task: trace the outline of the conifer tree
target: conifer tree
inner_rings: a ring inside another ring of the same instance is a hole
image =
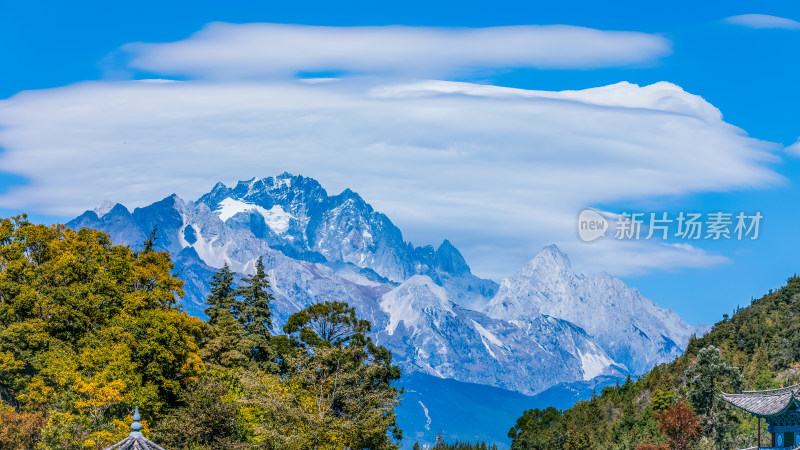
[[[231,314],[235,302],[233,282],[233,273],[226,262],[223,267],[213,275],[210,283],[211,287],[211,291],[206,301],[207,307],[204,312],[209,318],[208,324],[214,326],[219,319],[221,313]]]
[[[277,368],[269,361],[277,357],[270,341],[271,337],[271,316],[270,303],[274,298],[268,291],[270,284],[263,264],[263,260],[260,256],[256,263],[256,273],[252,276],[243,278],[243,285],[234,290],[233,294],[239,298],[235,298],[233,304],[233,314],[243,328],[246,341],[248,358],[262,369],[269,371]]]
[[[243,325],[248,333],[268,338],[271,335],[270,330],[272,327],[270,306],[273,296],[267,291],[270,287],[269,281],[263,263],[263,258],[260,256],[256,263],[256,273],[252,276],[243,278],[244,285],[238,288],[234,291],[234,295],[242,297],[241,300],[237,300],[234,313]]]

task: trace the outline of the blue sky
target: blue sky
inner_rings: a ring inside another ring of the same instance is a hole
[[[41,222],[68,220],[74,210],[91,208],[104,199],[148,203],[175,191],[189,198],[212,187],[214,173],[195,161],[171,184],[138,175],[124,178],[112,169],[106,183],[124,180],[125,190],[104,190],[99,171],[124,166],[129,160],[120,153],[79,153],[68,149],[109,138],[91,127],[108,113],[73,123],[53,110],[81,104],[90,109],[111,95],[145,115],[149,104],[139,98],[162,95],[119,82],[126,79],[163,78],[187,80],[192,98],[208,98],[209,105],[249,83],[270,86],[263,98],[277,98],[274,74],[247,77],[208,70],[228,66],[209,53],[209,66],[192,72],[190,60],[177,70],[151,49],[128,46],[136,42],[162,43],[185,40],[212,22],[289,24],[338,27],[404,25],[410,38],[418,38],[417,27],[434,27],[438,30],[523,25],[565,25],[631,33],[631,62],[580,63],[587,55],[574,55],[568,64],[514,64],[515,53],[499,63],[486,54],[476,62],[462,55],[469,69],[436,66],[434,58],[408,65],[417,72],[400,72],[397,65],[376,67],[357,54],[348,68],[362,71],[343,88],[321,93],[328,106],[340,101],[350,109],[364,106],[390,121],[401,111],[376,105],[363,91],[433,79],[543,91],[580,90],[626,81],[643,87],[664,80],[718,108],[725,122],[772,146],[742,141],[721,123],[712,122],[707,146],[725,142],[742,151],[736,170],[717,176],[714,164],[704,166],[663,144],[664,165],[679,164],[650,187],[634,182],[630,189],[647,191],[639,195],[619,195],[618,189],[608,189],[605,195],[565,198],[608,211],[759,211],[765,216],[758,241],[697,242],[693,256],[642,247],[634,255],[655,261],[637,267],[618,263],[630,254],[614,248],[593,253],[555,230],[563,212],[537,196],[508,196],[517,203],[504,209],[497,200],[499,189],[484,200],[465,188],[451,192],[423,175],[401,198],[386,193],[397,188],[382,186],[380,166],[365,167],[358,173],[372,173],[371,178],[326,170],[289,158],[279,168],[267,161],[238,173],[220,173],[218,179],[228,182],[292,170],[320,179],[331,191],[351,186],[392,218],[415,244],[435,244],[448,237],[462,250],[477,273],[498,278],[517,269],[542,246],[554,241],[566,250],[579,268],[592,272],[606,267],[658,303],[676,310],[691,323],[716,321],[726,312],[777,286],[797,270],[799,157],[784,149],[796,142],[800,134],[797,107],[800,102],[800,31],[787,22],[775,29],[758,22],[732,23],[723,19],[744,14],[761,14],[799,21],[800,5],[796,2],[678,2],[645,8],[641,2],[475,2],[329,3],[195,2],[112,4],[105,2],[0,2],[0,50],[3,66],[0,91],[8,116],[0,115],[0,128],[30,130],[0,138],[7,160],[0,159],[0,215],[25,211]],[[45,146],[59,164],[96,155],[105,161],[71,178],[57,174],[56,168],[19,169],[33,150]],[[605,103],[555,111],[575,115],[575,122],[601,108],[595,119],[625,134],[625,119]],[[462,223],[475,218],[452,205],[475,211],[488,202],[497,219],[494,225],[477,221],[474,228]],[[112,128],[135,122],[131,137],[146,133],[154,127],[137,116],[123,116],[102,126]],[[415,203],[434,207],[446,203],[453,219],[432,218],[414,208]],[[512,114],[517,105],[497,104],[498,93],[473,103],[480,108],[498,108],[498,114]],[[149,144],[163,150],[175,145],[168,133],[153,133]],[[433,100],[408,106],[411,112],[451,107]],[[532,189],[521,174],[509,178],[507,190]],[[530,164],[564,164],[565,170],[580,170],[557,158],[535,159]],[[70,193],[70,207],[57,207],[67,201],[46,199],[56,191]],[[644,95],[641,90],[621,88],[603,96]],[[153,168],[173,160],[158,152],[151,155]],[[298,89],[294,99],[318,98],[317,92]],[[413,148],[448,136],[423,135]],[[439,194],[427,204],[420,200],[424,188]],[[530,137],[526,133],[503,143],[511,148]],[[63,152],[58,152],[59,133],[69,126]],[[301,68],[308,62],[286,59],[287,70]],[[533,229],[524,245],[515,245],[527,226]],[[386,175],[387,180],[403,179],[416,171]],[[691,97],[679,92],[668,98],[689,102]],[[241,103],[225,103],[233,118]],[[680,133],[692,133],[693,124],[680,123]],[[769,161],[752,160],[763,153],[775,156]],[[490,142],[491,129],[475,139]],[[54,142],[44,142],[38,134],[52,134]],[[73,188],[84,184],[99,196]],[[638,45],[650,56],[633,56]],[[292,29],[302,37],[313,28]],[[352,140],[352,144],[375,143],[365,138]],[[513,210],[524,216],[515,227]],[[86,132],[74,131],[76,124],[87,124]],[[339,75],[340,67],[318,73]],[[470,150],[460,149],[460,158],[469,158]],[[461,143],[464,131],[452,128]],[[643,118],[642,127],[659,125]],[[440,93],[443,86],[421,88]],[[535,109],[523,117],[541,117]],[[709,157],[725,157],[724,148]],[[465,165],[462,173],[480,173]],[[238,28],[222,30],[236,37]],[[669,134],[652,134],[662,142]],[[435,156],[420,153],[418,161]],[[100,85],[75,83],[100,80]],[[120,111],[106,104],[104,111]],[[182,136],[193,136],[187,126]],[[137,66],[135,57],[147,58]],[[613,169],[604,176],[615,179]],[[498,131],[508,124],[497,122]]]

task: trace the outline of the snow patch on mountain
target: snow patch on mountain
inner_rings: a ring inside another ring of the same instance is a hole
[[[371,278],[360,271],[356,270],[356,266],[347,266],[347,267],[336,270],[336,275],[341,278],[349,281],[358,285],[372,287],[377,287],[385,285],[387,283],[376,280],[375,277]]]
[[[423,409],[426,420],[426,424],[424,425],[424,429],[429,431],[432,420],[429,414],[429,410],[428,409],[422,401],[418,401],[418,402],[422,408]]]
[[[477,322],[475,320],[471,320],[472,324],[479,333],[481,337],[484,346],[491,355],[491,356],[496,358],[495,354],[487,342],[491,343],[498,347],[504,348],[504,344],[493,334],[487,330]]]
[[[196,240],[191,246],[196,252],[199,258],[206,264],[212,267],[218,268],[226,264],[230,265],[231,261],[227,256],[227,251],[230,246],[230,243],[222,243],[222,245],[213,245],[219,241],[218,236],[211,237],[208,241],[202,234],[197,236]]]
[[[579,357],[581,361],[581,365],[583,372],[583,380],[587,381],[591,380],[607,371],[608,368],[616,364],[613,360],[608,357],[604,352],[592,353],[583,353],[582,351],[578,350]]]
[[[264,218],[265,222],[270,228],[278,233],[285,233],[289,228],[290,220],[294,218],[291,214],[287,213],[280,205],[274,205],[271,209],[266,209],[260,206],[237,200],[227,197],[220,202],[219,207],[215,211],[220,217],[220,219],[224,222],[237,214],[252,211],[256,211]]]
[[[111,211],[116,204],[106,199],[101,205],[93,209],[93,210],[99,218],[101,218]]]
[[[433,282],[429,277],[417,275],[407,280],[399,286],[382,297],[379,305],[389,316],[389,323],[386,328],[386,333],[392,336],[402,321],[404,328],[412,328],[416,326],[423,314],[439,311],[455,315],[450,302],[444,289]]]

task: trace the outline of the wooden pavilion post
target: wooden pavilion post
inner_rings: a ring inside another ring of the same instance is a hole
[[[760,450],[761,446],[761,418],[757,416],[758,426],[757,450]]]

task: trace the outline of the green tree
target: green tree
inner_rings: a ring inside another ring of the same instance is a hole
[[[566,435],[563,431],[562,422],[563,417],[560,411],[553,407],[549,407],[543,410],[535,409],[525,411],[521,417],[517,419],[516,425],[509,431],[508,435],[512,440],[512,449],[523,449],[540,450],[555,448],[560,448],[564,443],[566,439]]]
[[[285,356],[284,394],[287,401],[280,404],[284,411],[274,411],[272,417],[291,421],[293,425],[284,427],[303,431],[311,447],[318,448],[340,444],[354,448],[389,449],[398,448],[391,438],[399,440],[402,436],[393,410],[398,403],[399,390],[391,384],[400,377],[400,369],[392,364],[392,354],[386,349],[376,345],[362,333],[370,329],[370,322],[356,318],[354,309],[343,303],[335,302],[314,305],[291,316],[284,329],[293,335],[296,350]]]
[[[235,315],[233,310],[236,302],[235,297],[235,289],[233,283],[234,279],[234,275],[227,263],[225,263],[222,268],[213,275],[210,283],[211,289],[206,301],[207,307],[204,312],[209,318],[209,325],[215,326],[221,314]]]
[[[300,340],[309,345],[332,345],[336,346],[347,344],[352,338],[363,337],[363,333],[370,331],[371,326],[368,321],[358,319],[354,309],[344,302],[325,302],[313,305],[291,316],[284,327],[285,333],[299,333]]]
[[[179,449],[208,450],[223,448],[228,449],[246,448],[246,440],[237,418],[237,406],[231,395],[230,384],[236,382],[228,377],[224,371],[215,371],[201,377],[196,381],[188,385],[181,395],[179,406],[153,429],[153,439],[166,448]]]
[[[157,233],[158,225],[156,224],[152,228],[148,237],[143,244],[143,253],[149,253],[154,251],[155,243],[157,239]]]
[[[267,292],[270,286],[263,263],[263,258],[259,257],[256,263],[256,271],[254,275],[243,278],[243,285],[236,289],[234,294],[243,298],[238,303],[236,310],[236,314],[249,334],[261,336],[268,339],[271,335],[271,331],[272,326],[271,317],[270,302],[274,299],[271,293]]]
[[[728,407],[718,394],[724,390],[730,392],[738,392],[741,388],[742,382],[739,370],[723,360],[719,349],[713,346],[708,346],[698,351],[696,363],[685,371],[688,385],[688,398],[694,408],[702,414],[708,433],[713,439],[715,444],[719,447],[727,445],[732,438],[731,434],[734,430],[735,418]]]
[[[228,368],[243,368],[249,366],[251,353],[251,344],[241,323],[226,311],[222,311],[216,317],[214,324],[207,323],[201,347],[201,355],[206,363]]]
[[[255,363],[265,370],[275,370],[275,366],[271,361],[276,358],[276,353],[271,342],[271,330],[272,326],[270,304],[273,299],[272,294],[267,290],[271,287],[263,264],[263,260],[260,256],[256,263],[256,271],[254,275],[243,278],[243,285],[233,291],[235,295],[242,298],[235,300],[234,309],[236,317],[243,327],[249,350],[248,356]]]
[[[209,319],[206,325],[206,330],[202,344],[202,357],[209,363],[223,367],[246,367],[250,361],[252,350],[244,326],[234,314],[238,309],[238,302],[235,297],[234,274],[226,262],[221,269],[212,275],[210,282],[211,289],[206,301],[207,307],[205,312]]]

